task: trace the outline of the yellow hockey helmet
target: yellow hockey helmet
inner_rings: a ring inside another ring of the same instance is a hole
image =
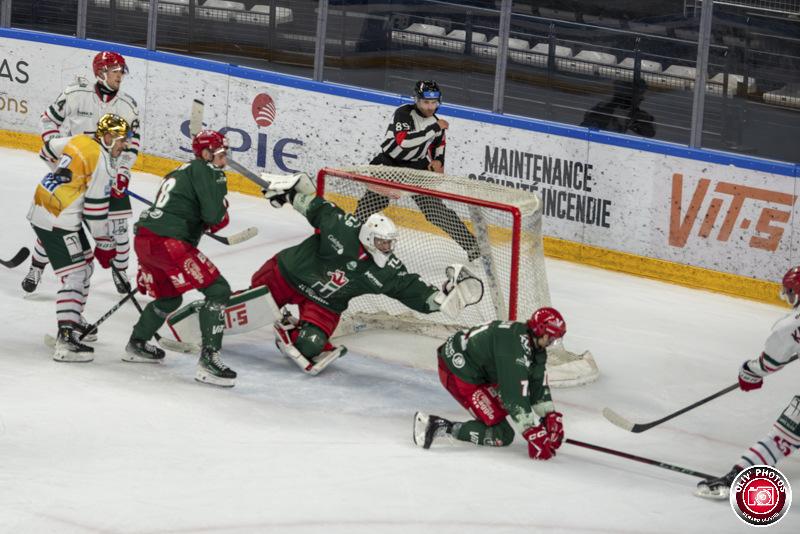
[[[105,114],[99,119],[95,133],[95,137],[102,142],[105,134],[111,134],[113,139],[124,138],[129,138],[132,134],[131,128],[126,120],[119,116],[114,114]]]

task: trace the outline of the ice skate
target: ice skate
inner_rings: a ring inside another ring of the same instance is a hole
[[[123,361],[134,363],[160,363],[165,358],[165,352],[161,349],[143,340],[136,339],[131,337],[125,349],[125,353],[122,357]]]
[[[212,384],[223,387],[234,387],[237,373],[229,368],[221,359],[219,352],[206,347],[203,347],[197,368],[195,380],[199,382]]]
[[[72,326],[65,325],[60,327],[58,333],[54,350],[53,359],[57,361],[66,362],[92,362],[94,349],[91,347],[82,343],[79,339],[78,331]]]
[[[451,434],[453,426],[452,422],[443,418],[433,415],[428,415],[420,412],[416,412],[414,420],[413,440],[415,444],[425,449],[429,449],[435,438]]]

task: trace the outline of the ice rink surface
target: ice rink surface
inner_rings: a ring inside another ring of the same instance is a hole
[[[368,332],[344,339],[351,352],[317,377],[305,376],[273,346],[272,333],[266,329],[224,339],[224,360],[240,374],[235,389],[219,389],[193,381],[196,356],[169,353],[163,365],[130,364],[119,360],[138,312],[128,304],[102,325],[92,364],[55,363],[42,335],[55,333],[55,278],[49,269],[36,295],[24,299],[20,284],[29,262],[14,270],[0,268],[0,301],[6,319],[0,358],[0,531],[11,533],[306,533],[608,533],[745,532],[753,530],[736,518],[727,503],[693,497],[695,478],[565,444],[552,461],[534,462],[519,438],[507,449],[489,449],[443,440],[427,451],[415,447],[411,441],[412,416],[417,409],[463,421],[467,415],[440,385],[433,369],[435,341],[393,333]],[[735,382],[740,362],[758,354],[773,322],[786,313],[786,309],[548,259],[547,268],[554,305],[562,311],[569,327],[565,345],[572,350],[591,349],[602,372],[595,384],[553,392],[557,407],[564,413],[566,436],[718,475],[727,472],[744,449],[763,436],[797,390],[799,363],[767,378],[764,389],[748,393],[737,391],[640,435],[611,426],[599,413],[605,405],[638,422],[659,418]],[[251,241],[229,248],[207,239],[199,246],[220,268],[235,290],[246,287],[253,272],[276,252],[308,236],[311,227],[292,209],[273,210],[264,200],[231,193],[231,233],[255,224],[261,233]],[[46,170],[33,153],[0,148],[6,174],[3,194],[0,257],[8,259],[22,246],[32,246],[33,234],[25,218],[35,185]],[[94,321],[118,300],[109,272],[96,268],[85,317]],[[787,516],[767,532],[800,532],[800,493]],[[153,199],[159,178],[136,173],[130,189]],[[800,492],[800,464],[797,453],[778,466]]]

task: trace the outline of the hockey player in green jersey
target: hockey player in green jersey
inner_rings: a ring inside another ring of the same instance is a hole
[[[546,347],[566,334],[566,322],[557,310],[546,307],[536,310],[527,323],[503,321],[495,321],[453,334],[437,349],[440,382],[448,391],[475,419],[465,422],[452,422],[440,417],[417,412],[415,416],[413,437],[415,444],[427,449],[436,437],[447,435],[473,444],[497,447],[508,446],[516,434],[506,418],[508,414],[527,442],[529,455],[533,459],[545,460],[554,457],[564,438],[562,414],[555,410],[545,376]]]
[[[299,318],[275,316],[276,341],[280,350],[308,373],[316,374],[344,353],[344,347],[332,347],[328,341],[352,298],[366,294],[382,294],[398,300],[413,310],[423,313],[442,312],[451,317],[457,316],[465,306],[479,302],[483,294],[483,284],[461,265],[449,266],[446,270],[447,279],[442,290],[426,283],[416,274],[408,272],[402,261],[392,253],[398,236],[394,222],[380,213],[373,214],[364,222],[317,195],[309,177],[302,173],[291,175],[263,175],[271,186],[263,193],[276,208],[288,202],[304,216],[317,231],[301,243],[280,252],[264,264],[251,278],[251,287],[266,286],[273,300],[273,314],[285,304],[298,304]]]
[[[214,264],[196,248],[204,231],[216,232],[228,224],[227,181],[223,169],[227,163],[227,142],[219,132],[204,129],[195,136],[192,143],[195,159],[167,175],[162,183],[153,206],[142,213],[135,229],[134,247],[139,261],[137,283],[139,291],[155,298],[144,310],[131,335],[123,360],[133,362],[160,362],[164,357],[164,351],[148,343],[164,322],[166,316],[180,306],[183,293],[195,288],[204,294],[205,300],[199,302],[198,311],[202,336],[202,347],[196,375],[198,381],[226,387],[234,386],[236,373],[225,365],[219,355],[223,332],[222,312],[231,294],[230,286]]]

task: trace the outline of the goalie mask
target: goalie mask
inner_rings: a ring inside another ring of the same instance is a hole
[[[796,266],[787,271],[783,277],[782,282],[782,288],[780,294],[781,298],[787,302],[791,307],[797,307],[800,303],[800,266]]]
[[[359,239],[361,243],[379,267],[383,268],[394,250],[395,245],[398,235],[395,224],[386,216],[377,213],[370,216],[362,226],[359,233]]]
[[[547,335],[550,342],[560,339],[566,334],[566,324],[561,314],[556,309],[549,307],[544,307],[535,311],[527,323],[529,331],[534,338],[540,338]]]

